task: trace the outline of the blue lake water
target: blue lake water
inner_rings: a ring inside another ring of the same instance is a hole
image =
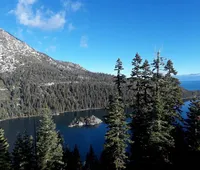
[[[58,116],[54,116],[54,122],[55,120],[57,130],[60,131],[61,135],[64,137],[65,143],[69,145],[70,148],[73,148],[75,144],[77,144],[79,148],[82,160],[86,157],[85,156],[89,149],[91,143],[97,155],[99,156],[103,148],[104,141],[104,137],[106,130],[106,124],[103,123],[97,126],[93,127],[83,127],[79,128],[77,127],[73,128],[69,128],[68,126],[74,118],[75,118],[94,115],[101,119],[102,119],[105,114],[106,116],[106,111],[104,110],[88,110],[90,111],[71,112],[65,113]],[[5,135],[7,138],[10,145],[10,150],[12,150],[16,138],[16,134],[19,132],[23,132],[25,129],[29,134],[34,136],[34,123],[38,125],[40,117],[33,117],[31,118],[22,118],[10,120],[5,120],[7,121],[0,122],[0,127],[2,127],[5,131]],[[186,82],[182,82],[182,86],[187,89],[190,90],[200,90],[200,81],[198,86],[197,84],[199,83]],[[182,114],[185,119],[186,117],[186,113],[188,109],[189,102],[185,102],[185,106],[184,104],[182,108],[183,113]],[[127,110],[128,113],[131,110]]]
[[[106,112],[105,110],[88,110],[90,111],[70,112],[69,112],[62,114],[53,117],[56,124],[56,129],[60,132],[64,139],[66,144],[72,149],[73,149],[74,145],[77,144],[79,148],[79,149],[82,159],[84,159],[86,154],[89,149],[91,143],[97,155],[99,156],[103,148],[104,141],[104,137],[106,130],[106,124],[103,123],[99,125],[92,127],[77,127],[69,128],[68,125],[76,118],[94,115],[99,118],[102,119]],[[34,136],[34,128],[36,124],[36,127],[39,123],[40,117],[34,117],[30,118],[23,118],[8,120],[0,122],[0,127],[2,127],[5,131],[5,135],[7,138],[10,145],[10,150],[12,150],[16,139],[16,134],[19,132],[23,132],[25,129],[30,135]]]
[[[188,90],[200,90],[200,81],[182,81],[181,84],[181,86]]]

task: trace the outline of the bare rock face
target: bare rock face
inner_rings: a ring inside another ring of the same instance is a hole
[[[92,126],[97,125],[102,123],[102,120],[98,118],[93,115],[92,116],[83,118],[84,117],[80,117],[77,121],[77,119],[74,119],[70,125],[67,127],[77,127],[88,126]]]

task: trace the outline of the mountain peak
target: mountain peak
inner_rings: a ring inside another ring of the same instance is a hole
[[[12,72],[18,67],[25,64],[25,61],[33,61],[34,58],[34,61],[37,57],[37,60],[41,60],[40,59],[37,51],[27,45],[27,44],[20,40],[15,37],[9,33],[2,29],[0,29],[0,73],[7,72]],[[34,56],[36,57],[32,58],[34,54]]]
[[[55,67],[58,69],[66,70],[70,71],[75,70],[86,70],[79,66],[79,65],[67,62],[63,62],[57,61],[50,57],[45,54],[39,52],[29,46],[24,42],[20,40],[11,34],[0,28],[0,73],[11,73],[16,70],[16,69],[28,64],[33,64],[38,63],[44,66],[45,65],[49,67]]]

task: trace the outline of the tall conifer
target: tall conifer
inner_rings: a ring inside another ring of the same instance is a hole
[[[13,157],[13,169],[16,170],[27,170],[25,169],[33,170],[35,167],[35,159],[34,146],[34,142],[32,137],[28,136],[28,135],[25,131],[22,135],[20,134],[17,135],[17,139],[15,143],[15,146],[12,153]]]
[[[37,157],[38,169],[44,170],[48,169],[49,170],[54,170],[58,169],[59,170],[63,168],[63,164],[64,164],[62,160],[63,155],[61,142],[57,132],[56,131],[56,127],[54,121],[53,123],[52,115],[47,111],[49,110],[44,110],[43,116],[41,120],[40,121],[40,126],[37,133],[37,140],[36,147]]]
[[[155,84],[155,89],[153,93],[154,105],[153,104],[152,120],[151,125],[149,129],[150,136],[150,140],[149,142],[151,150],[151,163],[153,164],[157,164],[157,166],[163,166],[171,164],[170,154],[171,148],[175,147],[174,146],[174,139],[172,135],[172,131],[174,127],[169,120],[173,117],[172,116],[168,109],[172,109],[168,105],[169,103],[165,100],[166,93],[166,83],[164,75],[164,67],[165,65],[163,60],[161,56],[160,58],[160,54],[158,51],[157,56],[153,63],[153,68],[154,74],[152,78]]]
[[[0,169],[3,170],[8,170],[12,167],[11,166],[10,158],[8,150],[9,145],[4,135],[4,131],[1,127],[0,129]]]
[[[84,168],[84,170],[98,170],[99,167],[97,166],[99,166],[97,157],[94,152],[92,145],[90,145],[90,147],[89,151],[86,156],[86,160]]]
[[[189,112],[187,113],[186,126],[187,129],[186,134],[186,140],[188,145],[188,149],[191,151],[200,151],[200,100],[198,99],[192,99],[189,108]]]
[[[152,86],[151,80],[152,76],[152,72],[150,68],[150,66],[147,60],[145,60],[143,64],[142,59],[138,53],[137,53],[135,57],[133,58],[132,65],[133,65],[131,77],[131,89],[135,95],[134,94],[132,105],[133,111],[132,124],[131,122],[132,128],[132,137],[133,143],[131,149],[131,159],[139,165],[140,167],[147,163],[148,159],[148,142],[149,138],[148,129],[149,126],[151,121],[150,116],[152,109],[152,96],[151,92]]]
[[[106,154],[109,161],[109,166],[108,164],[107,169],[114,169],[118,170],[125,169],[126,167],[126,158],[127,160],[126,151],[127,145],[129,141],[128,126],[126,120],[126,116],[124,112],[124,105],[122,97],[122,83],[124,83],[125,82],[124,77],[125,77],[121,72],[123,69],[122,63],[120,59],[118,59],[115,67],[115,71],[117,71],[117,75],[115,80],[117,87],[117,92],[111,97],[110,98],[108,109],[108,114],[105,118],[105,121],[108,126],[108,129],[105,138],[106,138],[105,145],[105,156]]]

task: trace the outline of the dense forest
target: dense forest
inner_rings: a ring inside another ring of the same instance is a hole
[[[48,64],[44,66],[38,63],[33,64],[25,66],[17,69],[14,73],[10,74],[0,74],[0,119],[4,119],[8,118],[17,117],[36,115],[42,114],[42,111],[46,105],[52,113],[61,113],[67,111],[71,111],[84,109],[99,108],[104,108],[108,105],[109,101],[109,96],[113,94],[115,87],[113,81],[115,76],[99,73],[94,73],[87,71],[78,70],[77,71],[70,72],[49,68]],[[129,90],[129,84],[135,84],[131,82],[131,78],[128,78],[123,85],[123,90],[125,102],[126,105],[129,106],[132,95],[127,95],[133,92]],[[188,100],[192,96],[199,95],[200,91],[189,91],[182,88],[182,98]]]
[[[10,74],[4,74],[0,75],[0,90],[1,94],[0,101],[0,119],[4,119],[10,117],[23,116],[27,116],[41,114],[42,109],[46,106],[50,109],[52,113],[60,113],[65,111],[69,111],[92,108],[105,108],[108,102],[108,98],[111,93],[112,95],[113,89],[112,77],[113,76],[99,73],[92,73],[88,71],[71,72],[61,71],[49,69],[47,64],[46,68],[39,64],[32,64],[26,67],[17,69],[14,73]]]
[[[44,106],[41,122],[34,139],[25,132],[22,134],[18,134],[14,149],[11,154],[8,151],[8,144],[5,138],[3,129],[0,130],[0,169],[5,170],[23,170],[27,169],[48,170],[98,170],[147,169],[165,169],[193,167],[198,165],[200,145],[200,100],[196,97],[192,99],[186,119],[181,118],[182,92],[179,80],[174,77],[177,73],[171,60],[165,62],[158,51],[156,59],[150,64],[146,59],[144,62],[138,53],[132,60],[132,73],[127,87],[124,85],[127,83],[125,77],[122,73],[123,69],[123,65],[120,59],[118,59],[115,67],[116,75],[114,81],[113,93],[109,97],[109,102],[107,106],[108,113],[104,120],[107,125],[107,131],[105,135],[105,140],[104,149],[99,159],[95,154],[91,145],[85,160],[81,160],[78,148],[75,144],[73,151],[65,145],[61,134],[56,131],[51,112],[48,105]],[[134,112],[129,115],[125,114],[125,108],[128,101]],[[130,123],[126,122],[127,118],[131,119]]]

